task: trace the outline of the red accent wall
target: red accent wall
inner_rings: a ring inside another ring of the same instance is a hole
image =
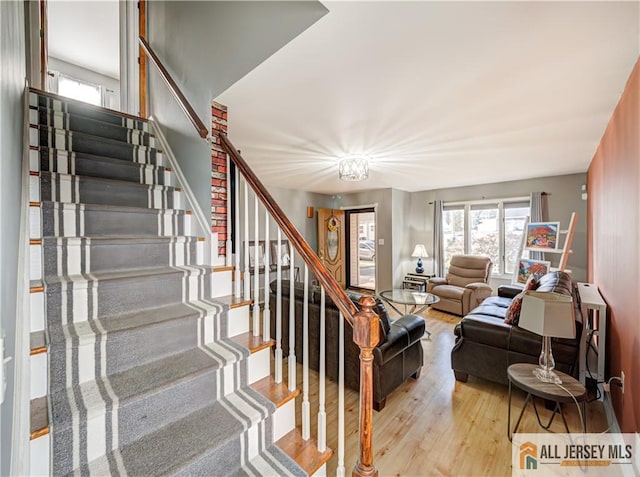
[[[596,284],[608,305],[609,315],[606,356],[608,376],[619,376],[622,370],[626,375],[624,396],[618,387],[612,386],[611,397],[618,422],[623,432],[638,432],[640,428],[640,160],[640,60],[637,61],[618,104],[603,136],[588,170],[587,181],[588,201],[587,205],[588,223],[588,273],[589,281]]]
[[[223,151],[219,137],[220,133],[227,133],[227,107],[214,101],[212,104],[212,129],[211,133],[212,141],[212,161],[211,184],[212,191],[211,206],[212,232],[218,233],[218,252],[219,256],[226,256],[227,226],[227,154]]]

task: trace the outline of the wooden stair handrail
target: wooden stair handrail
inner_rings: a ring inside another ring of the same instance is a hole
[[[220,134],[223,149],[227,152],[236,166],[247,182],[252,188],[293,246],[325,289],[327,293],[352,326],[354,326],[354,316],[357,312],[356,308],[339,284],[322,263],[319,258],[279,206],[233,145],[226,134]]]
[[[187,99],[181,91],[178,86],[153,50],[144,38],[139,37],[139,43],[146,54],[158,70],[161,76],[183,111],[187,116],[195,128],[201,138],[206,139],[209,137],[209,131],[203,122],[199,117]]]
[[[362,297],[359,302],[361,310],[358,310],[334,277],[323,264],[319,258],[279,206],[225,134],[221,132],[219,136],[222,147],[279,226],[296,250],[324,288],[326,292],[353,328],[353,341],[359,346],[360,351],[359,456],[352,472],[352,476],[369,477],[378,477],[378,472],[373,462],[373,350],[379,341],[378,315],[372,310],[376,303],[372,297]]]

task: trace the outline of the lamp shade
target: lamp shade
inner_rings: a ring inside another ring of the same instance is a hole
[[[416,244],[413,251],[411,256],[417,258],[427,258],[428,254],[426,248],[424,244]]]
[[[518,326],[522,328],[542,336],[561,338],[575,338],[575,319],[572,298],[566,295],[549,292],[545,292],[527,291],[524,296]]]

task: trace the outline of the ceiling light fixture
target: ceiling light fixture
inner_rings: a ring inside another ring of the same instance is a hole
[[[366,180],[369,175],[369,158],[366,156],[348,156],[341,159],[339,163],[339,178],[344,181],[357,181]]]

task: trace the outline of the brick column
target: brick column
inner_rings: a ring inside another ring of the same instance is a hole
[[[219,256],[226,256],[227,226],[227,193],[228,189],[227,178],[227,155],[222,148],[219,134],[227,132],[227,107],[214,101],[212,103],[212,128],[211,132],[212,156],[212,161],[211,184],[212,190],[211,203],[212,233],[218,233],[218,252]]]

